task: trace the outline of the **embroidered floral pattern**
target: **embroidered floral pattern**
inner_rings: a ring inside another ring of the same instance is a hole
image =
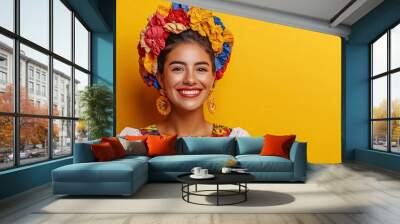
[[[210,137],[228,137],[230,134],[232,130],[232,129],[223,125],[217,124],[213,124],[213,128],[212,133]],[[155,123],[144,128],[139,129],[141,134],[144,135],[161,135]]]

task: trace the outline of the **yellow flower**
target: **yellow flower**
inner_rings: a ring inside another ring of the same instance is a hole
[[[200,35],[205,36],[208,34],[210,29],[208,21],[211,19],[213,19],[211,11],[204,9],[202,9],[197,7],[193,7],[189,10],[188,14],[190,18],[190,24],[189,24],[191,29],[198,32]]]
[[[204,9],[196,7],[193,7],[189,10],[188,14],[190,17],[190,23],[194,24],[199,23],[204,23],[208,21],[208,19],[212,17],[212,15],[211,11]]]
[[[144,58],[143,59],[143,64],[146,71],[146,72],[150,74],[155,74],[153,73],[154,71],[154,64],[158,64],[156,62],[156,58],[153,57],[150,53],[146,53]]]
[[[234,40],[233,35],[229,30],[225,29],[223,33],[223,38],[224,36],[225,42],[231,43],[229,44],[233,45]]]
[[[215,25],[214,21],[213,20],[211,21],[209,20],[208,24],[210,28],[208,36],[209,37],[209,41],[211,42],[213,50],[219,54],[222,50],[223,48],[223,44],[225,40],[224,36],[223,35],[223,30],[221,26],[219,25]]]

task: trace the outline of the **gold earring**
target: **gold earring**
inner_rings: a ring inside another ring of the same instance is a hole
[[[212,97],[212,92],[210,92],[210,94],[208,98],[207,103],[208,111],[212,114],[214,114],[216,109],[215,97],[213,95]]]
[[[156,102],[156,106],[159,113],[164,116],[168,115],[171,111],[171,105],[168,99],[168,98],[163,95],[161,95],[157,98]]]

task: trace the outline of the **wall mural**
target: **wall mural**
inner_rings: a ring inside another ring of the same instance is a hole
[[[267,134],[280,135],[296,134],[296,141],[308,141],[308,161],[318,163],[341,163],[341,37],[266,22],[188,5],[159,0],[136,2],[121,0],[117,2],[116,59],[116,130],[118,135],[214,136],[263,136]]]

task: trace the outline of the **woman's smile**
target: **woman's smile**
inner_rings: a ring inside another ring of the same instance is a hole
[[[177,90],[180,96],[184,97],[185,98],[193,98],[198,97],[201,93],[202,89],[198,88],[181,88],[177,89]]]

